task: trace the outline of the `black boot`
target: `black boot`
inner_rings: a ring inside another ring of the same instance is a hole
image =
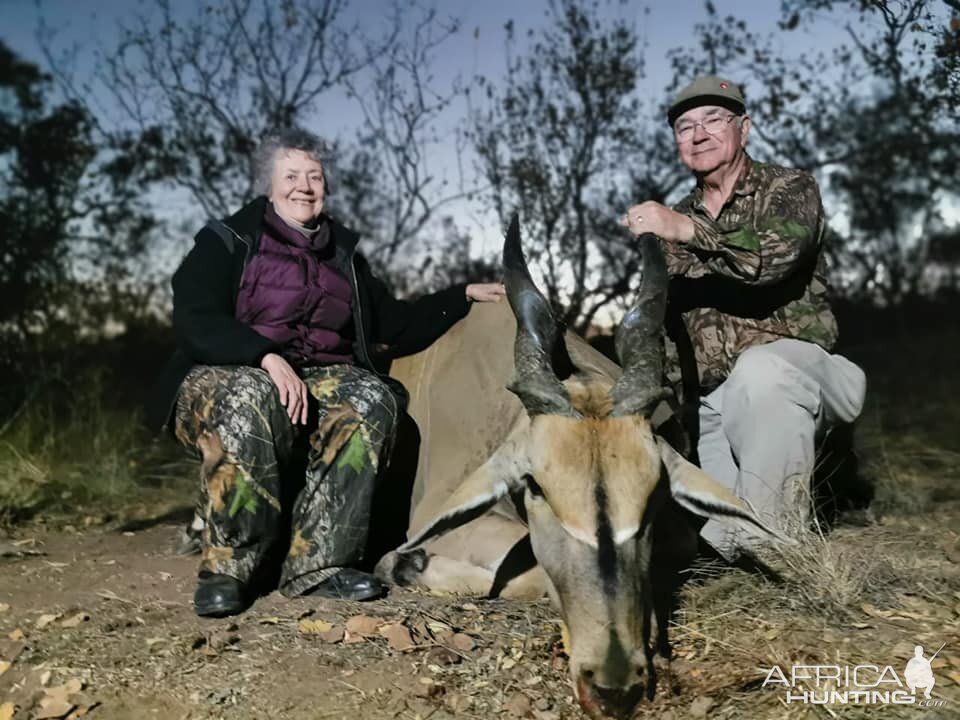
[[[233,577],[221,574],[203,573],[199,576],[194,598],[194,603],[196,614],[202,617],[224,617],[238,614],[244,611],[249,605],[248,594],[243,583]]]
[[[302,594],[305,596],[320,597],[342,600],[362,601],[376,599],[386,594],[386,587],[374,575],[350,568],[343,568],[307,592]]]

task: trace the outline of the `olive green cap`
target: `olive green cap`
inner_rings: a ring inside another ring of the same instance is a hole
[[[691,109],[706,105],[716,105],[726,108],[739,115],[745,113],[745,101],[740,87],[731,81],[712,75],[704,75],[698,77],[680,91],[669,106],[667,118],[671,128],[680,115]]]

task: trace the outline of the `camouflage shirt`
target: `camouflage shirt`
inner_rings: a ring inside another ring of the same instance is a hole
[[[822,205],[816,181],[806,172],[753,161],[747,158],[747,165],[732,194],[715,220],[702,203],[702,189],[697,187],[674,207],[694,221],[695,237],[689,242],[663,243],[671,280],[669,309],[675,329],[685,329],[693,348],[701,391],[714,388],[728,376],[739,354],[749,347],[789,337],[816,343],[830,351],[837,338],[837,325],[827,300],[826,268],[822,249],[824,222]],[[679,370],[676,348],[668,342],[668,369]]]

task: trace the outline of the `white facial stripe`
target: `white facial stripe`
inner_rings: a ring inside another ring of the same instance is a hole
[[[596,549],[598,548],[598,544],[596,536],[579,528],[573,527],[564,523],[560,523],[565,532],[575,539]],[[615,545],[620,545],[634,537],[639,532],[639,525],[634,527],[622,529],[616,532],[613,538]]]
[[[629,540],[635,537],[639,530],[639,526],[635,526],[633,527],[621,529],[616,532],[614,536],[614,542],[616,545],[620,545]]]

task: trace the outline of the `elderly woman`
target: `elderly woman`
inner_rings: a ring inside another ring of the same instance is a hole
[[[404,390],[376,371],[371,354],[374,347],[388,346],[393,356],[418,351],[467,314],[470,301],[498,301],[504,293],[501,284],[458,285],[409,303],[393,298],[356,249],[358,237],[322,211],[327,191],[322,142],[309,132],[292,128],[266,138],[256,153],[259,188],[265,193],[222,222],[209,223],[197,234],[194,246],[173,276],[173,322],[178,345],[154,396],[151,415],[157,427],[171,427],[179,441],[200,454],[205,523],[195,609],[199,616],[221,617],[240,613],[251,603],[271,563],[267,559],[276,547],[287,548],[280,579],[280,591],[288,596],[310,595],[355,600],[378,598],[384,589],[373,576],[355,569],[366,542],[374,481],[390,450],[393,429],[404,402]]]

